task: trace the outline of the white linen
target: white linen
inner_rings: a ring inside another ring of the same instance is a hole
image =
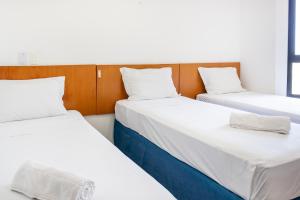
[[[290,199],[300,196],[300,125],[292,124],[290,134],[286,135],[257,131],[235,129],[230,127],[228,123],[231,112],[239,112],[229,108],[181,97],[176,98],[142,101],[132,101],[124,100],[117,102],[116,109],[116,119],[124,125],[139,133],[178,159],[199,170],[228,189],[246,199],[273,199],[277,200]]]
[[[207,93],[212,94],[221,94],[228,93],[246,91],[242,88],[241,83],[239,77],[238,77],[236,68],[232,67],[216,68],[210,68],[200,67],[199,66],[198,71],[202,79],[206,89]]]
[[[62,98],[64,94],[64,83],[65,77],[53,77],[51,78],[38,79],[24,80],[0,80],[0,123],[5,122],[38,118],[55,116],[64,114],[67,112],[63,104]]]
[[[122,76],[123,82],[127,93],[129,97],[127,98],[130,100],[158,99],[159,98],[175,97],[178,96],[176,89],[173,83],[172,76],[172,68],[168,67],[157,69],[134,69],[124,67],[120,69]]]
[[[22,195],[10,190],[10,185],[19,166],[27,160],[33,160],[77,175],[94,181],[96,186],[93,200],[118,200],[122,199],[127,200],[137,200],[144,199],[148,200],[159,199],[175,199],[169,192],[122,153],[85,121],[83,117],[77,111],[69,111],[67,115],[40,119],[0,123],[0,200],[23,200],[28,199]]]
[[[229,123],[231,127],[236,128],[254,130],[262,131],[266,131],[285,134],[288,134],[290,130],[290,125],[291,123],[289,118],[288,117],[280,116],[269,116],[261,115],[250,113],[231,113]]]
[[[18,170],[15,175],[12,183],[11,188],[14,191],[19,192],[31,198],[42,200],[91,200],[95,189],[95,185],[93,181],[83,178],[79,177],[76,175],[66,172],[50,167],[44,165],[37,162],[30,161],[26,161]]]
[[[300,123],[300,100],[295,98],[287,97],[276,95],[266,94],[255,92],[243,92],[239,93],[235,93],[216,95],[205,94],[201,94],[197,95],[197,100],[221,105],[246,111],[264,115],[282,116],[286,116],[290,117],[291,121],[296,123]]]

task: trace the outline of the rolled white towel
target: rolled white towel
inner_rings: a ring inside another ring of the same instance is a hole
[[[11,188],[13,190],[21,193],[31,198],[35,198],[41,200],[91,200],[95,189],[95,185],[93,181],[78,177],[70,173],[65,172],[57,170],[53,168],[47,167],[37,163],[28,161],[23,164],[19,169],[15,175]]]
[[[249,113],[231,113],[230,120],[230,126],[234,128],[247,129],[251,130],[264,131],[275,132],[283,134],[288,134],[290,130],[291,122],[290,123],[290,118],[283,116],[267,116]]]

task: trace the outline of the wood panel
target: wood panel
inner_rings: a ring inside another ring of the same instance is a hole
[[[235,67],[237,70],[239,76],[240,74],[240,63],[238,62],[227,62],[225,63],[202,63],[184,64],[180,64],[180,93],[184,96],[191,98],[196,98],[196,95],[201,93],[205,93],[206,92],[204,84],[198,72],[198,68],[201,67],[217,67],[215,68],[222,67]]]
[[[96,65],[63,65],[61,66],[4,66],[0,67],[0,79],[17,80],[52,77],[59,76],[65,76],[65,94],[63,98],[64,103],[65,107],[69,110],[76,110],[80,111],[83,115],[87,115],[96,114]]]
[[[103,114],[114,113],[115,104],[118,100],[125,99],[128,97],[125,90],[122,79],[120,71],[120,67],[126,67],[138,69],[153,68],[172,67],[173,71],[173,82],[179,92],[179,64],[150,64],[148,65],[98,65],[97,67],[99,75],[97,83],[97,110],[98,114]]]

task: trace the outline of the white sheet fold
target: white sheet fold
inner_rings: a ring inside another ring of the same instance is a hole
[[[248,92],[232,93],[225,94],[219,95],[213,95],[205,93],[199,94],[197,96],[197,100],[224,106],[258,114],[264,115],[277,116],[285,116],[290,117],[292,122],[300,124],[300,101],[298,98],[294,98],[283,96],[255,92],[247,91]]]
[[[247,129],[251,130],[264,131],[274,132],[284,134],[288,134],[290,130],[291,123],[289,117],[281,116],[269,116],[261,115],[250,113],[231,113],[230,118],[230,126],[234,128]]]
[[[21,193],[31,198],[35,198],[41,200],[91,200],[95,189],[95,185],[94,182],[74,175],[70,173],[61,171],[50,167],[44,166],[40,164],[35,162],[27,161],[21,166],[15,175],[11,188],[13,190]]]

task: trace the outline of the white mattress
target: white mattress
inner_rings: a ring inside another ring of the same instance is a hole
[[[300,123],[300,100],[295,98],[287,97],[276,95],[266,94],[254,92],[242,92],[240,93],[233,93],[217,95],[213,95],[205,93],[197,95],[197,99],[205,102],[217,104],[229,107],[243,110],[260,114],[267,115],[280,115],[289,116],[294,123]]]
[[[76,174],[80,176],[89,178],[95,182],[96,188],[94,199],[97,200],[105,199],[112,200],[130,200],[134,199],[138,200],[145,199],[149,200],[158,199],[175,199],[168,191],[124,155],[98,132],[88,124],[78,112],[74,111],[70,111],[67,115],[63,116],[33,120],[4,123],[0,123],[0,200],[25,200],[27,198],[20,194],[10,191],[9,187],[12,180],[13,176],[17,169],[24,161],[29,160],[37,161],[56,168]]]
[[[292,124],[292,128],[289,135],[284,135],[268,132],[244,130],[230,128],[228,124],[231,111],[239,112],[243,112],[225,107],[194,100],[182,97],[168,99],[137,101],[120,100],[116,105],[116,119],[125,126],[132,129],[145,137],[178,159],[201,171],[228,189],[246,199],[276,199],[281,200],[294,198],[300,195],[300,125]]]

